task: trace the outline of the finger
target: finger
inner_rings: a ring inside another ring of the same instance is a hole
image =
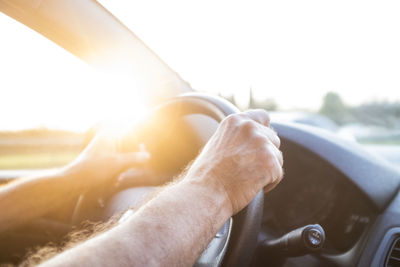
[[[142,165],[148,162],[151,156],[149,155],[151,154],[146,151],[142,151],[138,152],[134,152],[124,153],[120,153],[119,158],[119,163],[123,169],[135,166]]]
[[[259,128],[258,126],[259,132],[260,130],[262,134],[266,136],[275,147],[279,149],[281,143],[280,139],[275,131],[269,127],[260,126]]]
[[[264,187],[264,192],[266,193],[272,190],[280,183],[283,178],[283,171],[281,168],[282,174],[282,175],[272,183],[269,184]]]
[[[267,193],[274,189],[278,184],[279,183],[271,183],[273,184],[268,184],[268,185],[264,187],[263,191],[265,192],[263,193]]]
[[[281,151],[274,145],[272,146],[271,147],[271,148],[275,155],[278,160],[280,166],[283,166],[283,156]]]
[[[113,136],[109,135],[104,131],[100,131],[92,140],[89,145],[85,149],[87,153],[97,153],[105,150],[111,152],[115,151],[116,149],[116,144],[117,144],[116,140]]]
[[[282,154],[274,145],[270,144],[266,146],[269,148],[267,149],[271,151],[272,158],[270,158],[271,163],[268,165],[270,178],[269,176],[269,183],[264,187],[264,191],[266,192],[270,191],[282,180],[283,174],[283,168],[282,170],[283,161]]]
[[[283,170],[280,166],[279,168],[276,172],[278,173],[273,176],[276,176],[276,178],[274,178],[273,182],[272,182],[268,184],[264,187],[264,192],[266,193],[272,190],[280,183],[283,178]]]
[[[130,168],[119,175],[118,178],[116,185],[118,187],[125,187],[128,185],[132,187],[133,186],[139,186],[143,185],[147,181],[149,177],[152,178],[148,174],[147,170],[139,167],[135,168]]]
[[[274,154],[272,161],[274,162],[271,167],[270,172],[272,176],[272,183],[279,183],[283,175],[283,171],[282,167],[283,163],[283,158],[280,157],[281,155],[280,151],[276,149],[273,145],[269,145],[271,148],[273,156]]]
[[[261,109],[253,109],[255,110],[250,110],[243,112],[243,114],[251,119],[264,126],[269,127],[270,123],[270,119],[269,115],[265,110]]]
[[[140,143],[139,146],[139,151],[143,152],[147,152],[146,145],[144,143]]]

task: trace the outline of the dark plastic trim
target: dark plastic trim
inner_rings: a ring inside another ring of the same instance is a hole
[[[327,131],[313,127],[292,123],[273,123],[273,126],[282,140],[286,139],[299,145],[304,147],[328,162],[346,176],[347,176],[352,183],[365,194],[377,210],[381,212],[388,206],[397,193],[400,187],[400,172],[394,168],[382,159],[368,152],[356,143],[345,140]]]
[[[372,262],[371,267],[385,266],[387,265],[384,265],[390,249],[392,245],[394,240],[400,236],[400,227],[396,227],[389,230],[385,235],[378,249]]]

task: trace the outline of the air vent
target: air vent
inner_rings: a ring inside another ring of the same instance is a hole
[[[391,246],[387,257],[385,266],[388,267],[400,267],[400,237],[397,237],[393,242]]]

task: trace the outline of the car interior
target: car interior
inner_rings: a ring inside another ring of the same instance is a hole
[[[281,138],[285,175],[279,186],[268,194],[260,192],[246,208],[226,222],[194,265],[196,266],[400,266],[400,173],[391,164],[372,154],[356,143],[342,139],[333,133],[302,124],[286,122],[273,122],[272,126]],[[134,134],[128,135],[121,145],[122,150],[135,151],[143,142],[152,156],[149,166],[152,175],[168,177],[168,181],[179,175],[196,156],[224,118],[240,111],[237,107],[220,97],[196,92],[113,15],[96,1],[87,0],[37,1],[0,0],[0,11],[31,28],[96,68],[106,65],[127,64],[130,71],[142,74],[143,83],[152,97],[153,107]],[[85,221],[104,222],[120,214],[134,203],[141,203],[135,196],[151,194],[155,187],[133,187],[128,183],[117,191],[93,192],[69,203],[61,210],[12,230],[0,234],[0,265],[7,263],[17,264],[31,248],[50,243],[60,244],[71,231],[79,229]],[[27,174],[16,171],[11,173],[0,172],[0,182],[4,184]],[[168,83],[157,84],[161,77],[167,77]],[[99,55],[104,59],[100,64],[94,55]],[[112,55],[119,50],[117,57]]]

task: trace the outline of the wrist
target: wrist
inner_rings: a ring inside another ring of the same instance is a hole
[[[199,176],[194,176],[189,172],[185,177],[181,183],[189,187],[195,188],[198,191],[205,197],[212,202],[214,207],[216,207],[220,210],[221,214],[225,214],[228,218],[233,216],[233,209],[231,201],[222,183],[217,180],[218,179],[213,177],[207,176],[203,177]]]

